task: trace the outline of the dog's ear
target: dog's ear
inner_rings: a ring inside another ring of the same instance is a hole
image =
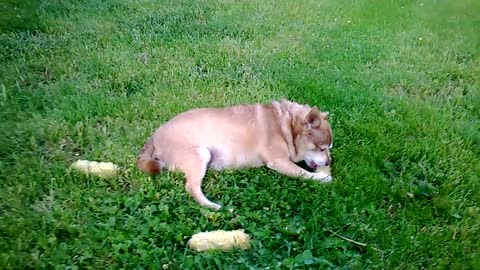
[[[304,120],[304,127],[307,129],[316,128],[320,127],[321,123],[322,114],[318,109],[316,106],[314,106],[307,115]]]
[[[327,120],[328,116],[329,116],[329,112],[320,112],[321,117],[325,120]]]

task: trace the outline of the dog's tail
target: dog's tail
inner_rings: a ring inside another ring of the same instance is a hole
[[[154,153],[154,151],[153,138],[146,143],[140,151],[139,155],[136,162],[138,168],[145,173],[156,174],[160,173],[161,169],[160,163],[156,160],[152,158]]]

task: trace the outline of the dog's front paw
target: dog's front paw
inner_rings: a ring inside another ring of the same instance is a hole
[[[208,207],[214,210],[219,210],[223,207],[221,205],[211,202],[210,204],[206,205]]]
[[[325,183],[331,182],[333,180],[332,176],[326,173],[322,172],[317,172],[319,173],[313,173],[313,177],[312,178],[320,182]]]

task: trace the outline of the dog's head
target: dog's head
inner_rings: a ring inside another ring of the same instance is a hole
[[[314,168],[322,166],[329,166],[331,162],[330,151],[333,145],[333,136],[331,127],[327,120],[328,112],[320,112],[317,107],[313,107],[302,120],[297,122],[294,133],[294,141],[297,153],[297,157],[301,160],[304,160],[309,167]]]

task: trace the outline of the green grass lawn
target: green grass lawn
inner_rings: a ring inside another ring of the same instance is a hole
[[[304,1],[236,0],[127,1],[99,0],[65,1],[56,0],[0,2],[0,147],[0,269],[100,269],[105,268],[150,269],[480,269],[480,2],[476,0],[375,1],[317,0]],[[241,103],[268,102],[279,97],[313,105],[330,112],[335,137],[333,173],[335,182],[326,185],[285,177],[264,168],[207,173],[203,188],[209,199],[235,209],[234,213],[201,208],[185,193],[183,175],[168,172],[153,178],[136,170],[135,156],[156,127],[177,113],[199,106],[223,106]],[[185,247],[192,234],[202,231],[243,228],[252,238],[252,249],[243,251],[195,253]],[[111,161],[123,167],[120,177],[101,179],[67,171],[71,163],[78,159]]]

